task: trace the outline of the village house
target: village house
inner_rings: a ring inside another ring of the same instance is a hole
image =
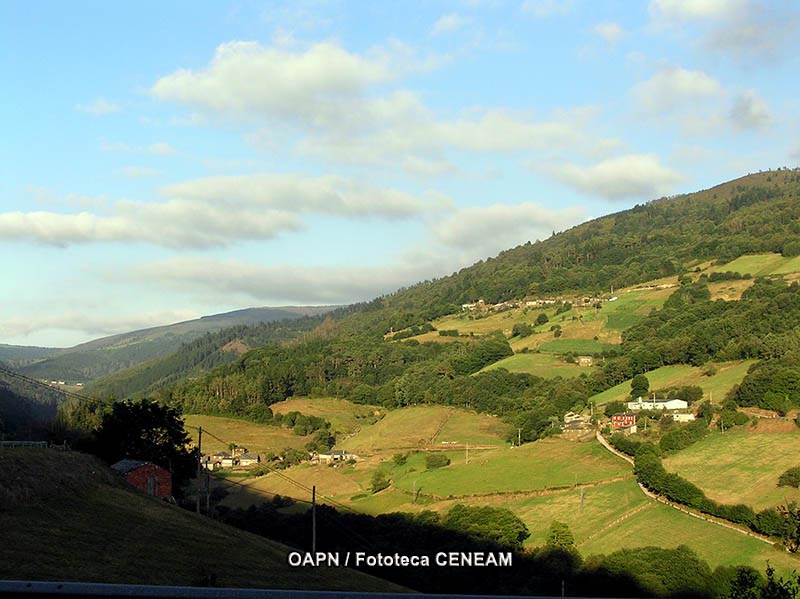
[[[332,450],[319,453],[317,457],[320,463],[324,463],[329,464],[337,462],[343,462],[352,459],[357,459],[357,457],[346,450]]]
[[[645,410],[685,410],[689,407],[686,401],[678,399],[643,399],[642,397],[638,397],[635,401],[627,402],[627,408],[634,411]]]
[[[260,456],[256,454],[245,453],[239,456],[239,465],[242,467],[249,467],[258,465],[261,461]]]
[[[622,432],[626,434],[637,433],[636,414],[628,412],[629,413],[618,413],[612,415],[612,430],[615,432]]]
[[[123,459],[110,467],[120,473],[132,486],[153,497],[164,498],[172,497],[172,477],[169,471],[153,463],[131,459]]]
[[[576,359],[578,366],[583,367],[590,367],[594,364],[592,356],[578,356]]]
[[[694,414],[690,413],[675,413],[670,415],[674,422],[683,423],[693,422],[696,418]]]

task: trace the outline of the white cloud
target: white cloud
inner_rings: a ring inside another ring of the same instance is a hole
[[[734,11],[740,9],[745,4],[745,0],[651,0],[649,7],[651,14],[655,17],[662,17],[670,20],[681,21],[699,19],[717,19],[722,18]]]
[[[800,24],[800,14],[795,1],[780,0],[650,0],[650,12],[654,23],[661,28],[682,27],[688,23],[700,26],[699,47],[705,51],[713,50],[741,62],[749,63],[776,59],[782,50],[793,47],[791,43]]]
[[[361,96],[370,84],[387,81],[396,76],[384,56],[373,58],[352,54],[330,42],[317,43],[302,52],[294,52],[281,48],[268,48],[254,42],[230,42],[219,46],[210,65],[199,71],[183,69],[161,78],[153,86],[151,91],[158,99],[186,104],[207,110],[235,115],[256,115],[268,118],[299,120],[307,124],[335,125],[338,116],[351,98]]]
[[[450,200],[438,194],[430,194],[421,199],[397,190],[380,188],[353,180],[334,176],[307,178],[291,175],[267,175],[209,177],[167,186],[161,190],[166,196],[191,203],[216,206],[227,204],[231,206],[278,210],[296,213],[311,213],[350,217],[373,217],[393,219],[414,217],[430,210],[436,210],[450,205]]]
[[[605,41],[612,45],[617,43],[621,39],[624,34],[624,30],[618,23],[612,22],[604,22],[596,24],[593,28],[594,32],[601,36]]]
[[[696,70],[690,70],[678,67],[665,67],[649,79],[635,85],[632,92],[640,111],[652,115],[670,112],[687,104],[691,104],[698,101],[721,96],[725,90],[719,81],[702,71]]]
[[[159,155],[173,155],[177,152],[166,142],[158,142],[150,145],[147,149],[148,153]]]
[[[112,153],[148,153],[156,155],[174,155],[176,152],[170,144],[162,141],[163,142],[156,142],[148,146],[140,146],[117,142],[102,142],[99,147],[100,151]]]
[[[526,242],[549,237],[553,230],[560,231],[586,220],[587,214],[584,207],[569,207],[554,210],[537,203],[523,203],[518,205],[499,204],[483,207],[466,208],[457,211],[434,227],[433,232],[438,240],[448,246],[461,249],[469,249],[477,253],[474,257],[493,255],[502,250]]]
[[[737,96],[734,101],[731,111],[731,119],[734,126],[741,129],[762,129],[768,127],[772,122],[772,117],[766,103],[760,96],[756,90],[746,90]]]
[[[7,338],[25,337],[48,330],[71,331],[80,332],[90,336],[103,336],[116,334],[199,318],[203,315],[193,310],[181,310],[158,312],[137,312],[133,314],[103,314],[98,310],[72,309],[54,314],[46,310],[39,311],[6,319],[0,321],[0,328]]]
[[[579,166],[571,163],[550,169],[551,175],[571,187],[585,194],[600,196],[612,201],[634,198],[647,200],[670,193],[674,184],[682,180],[681,175],[661,164],[655,155],[631,154],[602,161],[592,166]]]
[[[134,166],[128,166],[114,171],[118,174],[130,178],[143,178],[156,176],[160,174],[158,170],[150,168]]]
[[[135,269],[132,277],[149,283],[155,282],[169,288],[185,291],[189,290],[199,292],[205,297],[224,297],[229,300],[231,295],[252,299],[256,302],[270,304],[342,304],[372,299],[436,274],[425,261],[414,263],[403,262],[372,267],[344,266],[311,267],[292,265],[267,266],[230,260],[219,260],[184,257],[145,264]],[[119,275],[111,273],[112,278]]]
[[[572,0],[524,0],[521,6],[521,10],[524,14],[538,18],[545,18],[553,16],[562,16],[570,13],[573,9],[573,4]]]
[[[432,31],[433,35],[456,31],[461,28],[470,21],[456,13],[450,13],[439,18],[434,25]]]
[[[263,240],[303,228],[302,215],[311,213],[350,218],[372,217],[392,220],[415,217],[429,211],[450,207],[451,201],[441,194],[430,193],[421,198],[396,190],[381,188],[339,177],[308,178],[295,175],[254,175],[234,177],[212,177],[171,185],[161,189],[169,201],[158,203],[119,201],[109,205],[103,214],[90,213],[66,214],[45,211],[0,213],[0,240],[27,240],[60,246],[86,242],[138,241],[176,248],[206,248],[232,245],[241,240]]]
[[[90,104],[79,104],[75,106],[77,110],[88,113],[98,115],[104,115],[118,112],[122,109],[119,105],[108,100],[106,98],[100,97]]]

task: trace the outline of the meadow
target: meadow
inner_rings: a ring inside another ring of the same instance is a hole
[[[726,503],[744,503],[758,510],[792,501],[800,501],[800,490],[777,486],[779,476],[790,467],[800,466],[800,430],[789,433],[754,432],[744,427],[738,427],[725,433],[714,432],[687,448],[668,456],[663,463],[667,470],[678,473],[702,488],[710,498]]]
[[[326,398],[292,398],[271,405],[270,409],[275,413],[285,414],[289,412],[296,411],[305,415],[321,417],[330,422],[332,431],[337,433],[350,434],[365,426],[376,421],[385,410],[379,407],[355,404],[344,399]]]
[[[262,453],[277,452],[287,447],[302,449],[309,440],[310,436],[299,436],[294,434],[292,430],[270,425],[252,423],[241,419],[202,415],[185,415],[184,419],[186,423],[186,429],[190,436],[193,443],[197,443],[198,432],[197,428],[202,427],[208,434],[204,434],[202,440],[202,448],[204,453],[229,450],[228,443],[234,443],[239,446],[246,447],[250,453]]]
[[[558,356],[548,353],[527,352],[515,354],[483,368],[480,372],[485,372],[500,368],[504,368],[510,372],[518,372],[531,374],[543,378],[553,378],[559,376],[565,378],[576,377],[585,372],[591,372],[591,368],[581,367],[574,363],[566,363]]]
[[[744,534],[689,516],[663,504],[648,499],[647,505],[617,525],[607,528],[581,546],[581,551],[584,555],[607,554],[620,549],[653,546],[672,548],[685,544],[692,549],[713,568],[720,566],[748,565],[763,573],[768,562],[784,577],[800,567],[800,559]]]
[[[609,453],[596,442],[577,443],[558,438],[551,438],[512,448],[500,448],[489,451],[471,451],[469,464],[464,450],[446,452],[452,463],[445,468],[426,470],[423,454],[411,454],[405,466],[388,471],[394,485],[401,490],[412,491],[419,490],[423,493],[440,497],[505,492],[540,490],[608,479],[629,473],[630,469],[627,464]]]
[[[712,399],[714,403],[720,403],[728,392],[743,379],[754,360],[712,363],[717,372],[710,376],[703,374],[703,368],[686,365],[670,365],[645,373],[649,381],[651,390],[673,386],[696,385],[701,387],[704,392],[704,399]],[[603,405],[612,401],[629,401],[632,381],[628,380],[607,390],[595,395],[590,399],[598,405]]]

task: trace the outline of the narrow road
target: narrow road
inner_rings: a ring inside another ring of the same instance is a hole
[[[649,490],[643,485],[637,481],[638,486],[647,497],[673,508],[695,518],[735,531],[773,546],[777,543],[774,540],[722,519],[699,512],[670,500]],[[634,459],[611,446],[598,430],[596,433],[597,440],[608,450],[615,455],[634,465]]]

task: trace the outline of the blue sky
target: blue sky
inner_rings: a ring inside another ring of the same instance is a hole
[[[591,1],[587,0],[433,1],[415,4],[310,0],[295,2],[5,2],[0,5],[0,116],[0,250],[4,256],[0,290],[0,343],[65,346],[105,335],[249,306],[345,303],[367,299],[423,279],[444,275],[510,247],[658,197],[697,190],[755,171],[800,164],[799,6],[792,1],[710,0]]]

